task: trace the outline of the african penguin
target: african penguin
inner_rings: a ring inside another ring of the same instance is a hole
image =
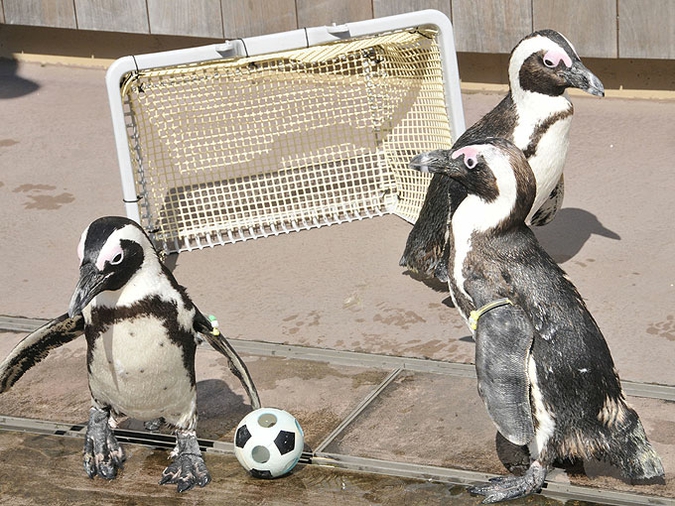
[[[138,224],[124,217],[102,217],[92,222],[83,233],[78,248],[80,277],[70,303],[68,314],[55,319],[20,342],[0,366],[0,392],[7,390],[31,367],[42,359],[53,349],[72,340],[84,332],[87,344],[87,368],[92,404],[84,443],[84,468],[89,477],[115,478],[124,461],[124,454],[114,435],[115,416],[124,415],[149,422],[146,426],[158,426],[162,421],[175,428],[176,445],[172,455],[173,461],[163,472],[160,484],[174,483],[180,493],[198,485],[204,487],[211,479],[203,459],[196,436],[197,415],[195,369],[194,361],[197,345],[203,338],[217,350],[227,356],[232,372],[241,380],[254,410],[260,407],[259,396],[244,363],[218,330],[196,307],[168,269],[162,264],[148,237]]]
[[[486,503],[521,497],[541,490],[549,467],[555,460],[600,458],[616,466],[630,479],[641,480],[662,477],[664,472],[660,459],[650,444],[636,412],[627,405],[609,349],[600,330],[571,281],[539,244],[525,222],[536,194],[536,181],[523,153],[508,140],[491,138],[452,150],[441,150],[418,156],[411,161],[411,167],[447,178],[450,186],[461,185],[466,195],[452,215],[449,240],[451,255],[448,263],[449,287],[455,305],[472,330],[476,344],[476,366],[479,393],[498,431],[514,445],[528,445],[532,462],[523,477],[510,476],[493,479],[489,484],[472,488],[472,492],[483,495]]]
[[[568,135],[574,108],[564,91],[571,86],[598,96],[604,96],[604,88],[599,79],[584,66],[571,43],[557,31],[544,30],[533,33],[521,40],[511,52],[508,71],[510,90],[506,97],[493,109],[467,130],[458,138],[453,147],[460,148],[487,137],[501,137],[510,140],[524,152],[534,172],[537,190],[534,203],[526,219],[528,224],[543,225],[551,221],[562,204],[564,190],[563,169],[568,147]],[[447,281],[447,229],[452,212],[465,196],[464,187],[449,184],[448,179],[440,175],[433,175],[419,216],[408,237],[400,265],[425,276]]]

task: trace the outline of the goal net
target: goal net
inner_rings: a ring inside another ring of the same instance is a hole
[[[424,198],[430,176],[406,168],[410,159],[419,152],[449,147],[464,128],[452,35],[448,20],[438,13],[422,25],[418,14],[411,19],[416,24],[353,37],[354,32],[373,30],[368,24],[394,19],[398,25],[410,25],[399,16],[337,27],[322,27],[324,43],[308,45],[309,39],[317,34],[309,29],[289,32],[293,37],[304,36],[304,47],[278,50],[285,39],[274,45],[272,36],[235,41],[219,46],[119,59],[108,72],[108,84],[125,195],[127,215],[142,224],[162,251],[169,253],[263,237],[393,213],[414,223]],[[253,55],[251,51],[263,45],[273,49]]]

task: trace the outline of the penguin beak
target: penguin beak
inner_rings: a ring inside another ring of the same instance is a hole
[[[412,159],[409,163],[409,168],[415,170],[425,173],[441,173],[450,176],[459,174],[461,163],[458,163],[449,156],[450,151],[444,150],[437,150],[431,152],[419,154]]]
[[[80,275],[79,280],[72,297],[69,305],[68,314],[71,318],[76,315],[81,313],[84,308],[90,303],[93,298],[105,289],[105,282],[110,275],[99,271],[94,264],[87,262],[80,265]]]
[[[562,74],[565,78],[571,87],[575,87],[595,96],[604,97],[605,93],[604,86],[600,80],[587,68],[579,61],[576,61],[571,67],[563,70]]]

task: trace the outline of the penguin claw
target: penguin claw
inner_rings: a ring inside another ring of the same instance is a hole
[[[105,479],[111,480],[115,478],[119,469],[122,469],[125,457],[122,449],[115,437],[113,432],[108,423],[109,415],[108,411],[92,408],[85,436],[83,465],[86,473],[92,480],[97,475]]]
[[[159,484],[161,485],[169,483],[176,484],[178,493],[187,491],[191,489],[196,485],[204,487],[212,480],[202,456],[198,441],[194,430],[176,430],[176,437],[177,443],[172,455],[174,460],[163,472]]]
[[[181,493],[190,490],[196,485],[204,487],[211,481],[211,477],[201,455],[189,454],[184,453],[176,457],[173,463],[168,466],[163,472],[159,484],[162,485],[169,483],[177,485],[177,492]]]
[[[539,463],[535,461],[530,467],[524,475],[519,477],[511,475],[502,477],[491,478],[488,484],[469,487],[468,491],[473,494],[485,496],[482,504],[489,504],[524,497],[540,491],[544,485],[547,472],[546,468]]]

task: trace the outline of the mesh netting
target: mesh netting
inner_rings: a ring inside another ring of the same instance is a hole
[[[428,176],[406,169],[410,158],[419,152],[451,146],[453,139],[446,108],[440,52],[433,31],[404,31],[273,54],[134,72],[127,75],[122,90],[142,223],[165,252],[180,251],[393,213],[413,222],[416,218],[429,181]]]

